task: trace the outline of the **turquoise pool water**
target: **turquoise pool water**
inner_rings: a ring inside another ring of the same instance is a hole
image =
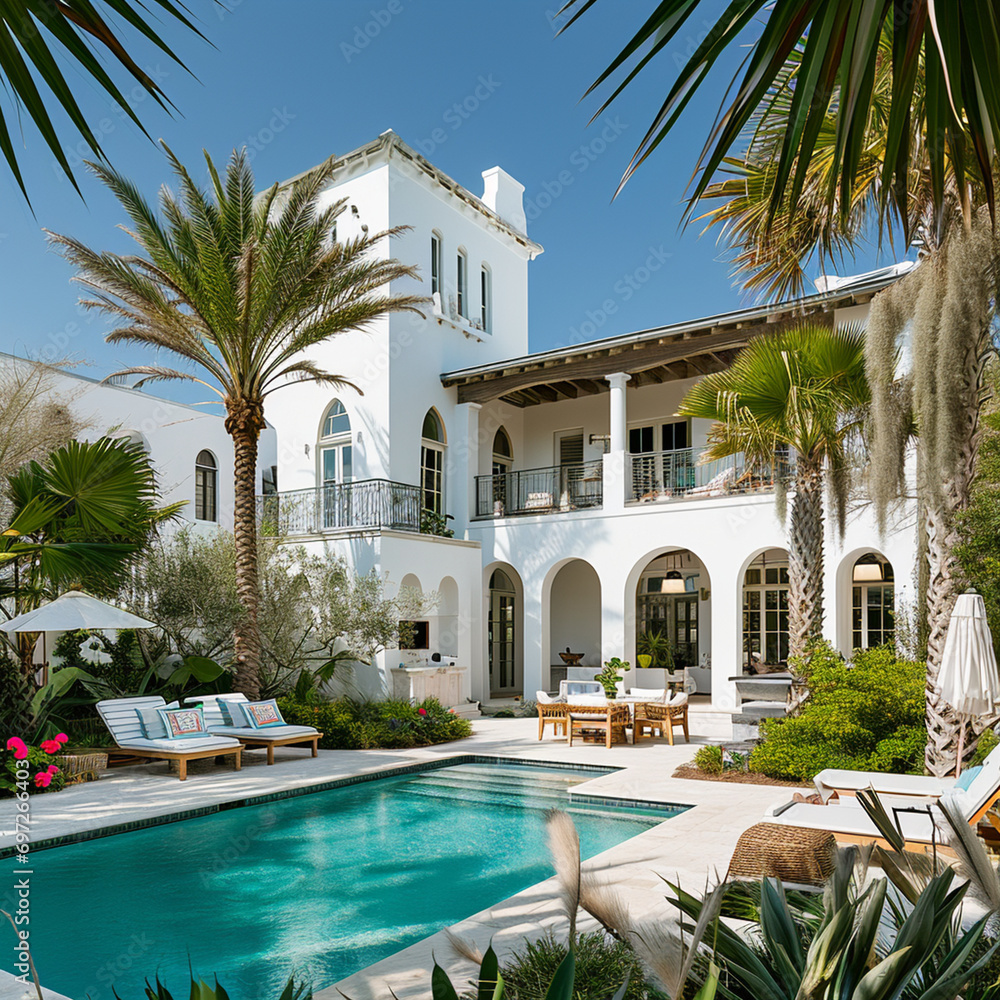
[[[292,970],[321,988],[552,875],[543,827],[546,809],[567,807],[567,790],[595,773],[512,765],[466,764],[377,780],[33,853],[31,926],[34,957],[43,984],[76,1000],[113,1000],[113,988],[125,1000],[141,1000],[143,979],[158,973],[177,996],[186,996],[188,964],[207,979],[215,972],[234,1000],[273,1000]],[[670,817],[669,811],[572,806],[584,857],[594,856]],[[2,967],[12,971],[13,949],[3,948]]]

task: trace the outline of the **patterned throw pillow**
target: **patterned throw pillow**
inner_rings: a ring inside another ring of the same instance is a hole
[[[162,709],[157,710],[162,718],[166,731],[167,739],[184,739],[201,737],[207,735],[203,711],[201,707],[194,708]]]
[[[286,725],[274,698],[270,700],[252,703],[239,703],[244,714],[251,727],[258,729]]]

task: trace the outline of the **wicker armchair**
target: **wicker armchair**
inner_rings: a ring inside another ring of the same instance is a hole
[[[574,735],[581,735],[586,731],[603,730],[605,734],[605,746],[610,749],[613,743],[627,743],[626,729],[630,723],[630,712],[628,703],[609,702],[604,705],[568,705],[569,743],[572,747]]]
[[[551,725],[556,736],[566,736],[568,707],[566,703],[553,698],[543,691],[536,691],[536,697],[539,725],[538,739],[542,741],[545,725]]]
[[[635,706],[633,741],[637,742],[647,734],[651,737],[655,734],[662,736],[666,736],[670,745],[674,745],[673,728],[682,728],[686,742],[690,742],[688,718],[688,697],[686,693],[680,693],[664,703],[640,703]]]

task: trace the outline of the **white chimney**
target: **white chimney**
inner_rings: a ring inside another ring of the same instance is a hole
[[[484,193],[481,199],[485,205],[516,230],[526,234],[526,218],[523,205],[524,186],[500,167],[496,166],[482,173],[484,184]]]

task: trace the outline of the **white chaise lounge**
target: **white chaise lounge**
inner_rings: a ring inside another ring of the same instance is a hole
[[[835,792],[841,796],[854,796],[860,790],[872,789],[879,795],[912,796],[924,798],[938,798],[956,786],[955,777],[940,778],[920,775],[904,775],[888,773],[834,769],[825,769],[815,776],[814,783],[825,803]],[[1000,747],[996,747],[985,759],[982,767],[997,769],[1000,774]]]
[[[242,703],[248,703],[247,697],[240,693],[192,698],[191,703],[202,705],[208,730],[214,735],[238,739],[245,747],[266,748],[268,765],[274,764],[274,747],[310,744],[313,758],[318,757],[318,741],[324,734],[313,727],[290,725],[274,726],[258,729],[247,726],[229,726],[224,718],[220,702],[226,701],[235,707]]]
[[[236,769],[240,770],[243,745],[238,739],[214,735],[182,739],[158,738],[146,738],[137,709],[168,708],[164,698],[148,696],[99,701],[96,707],[99,714],[117,744],[118,752],[131,756],[161,760],[178,760],[179,780],[186,781],[188,761],[198,759],[233,755]]]
[[[922,845],[931,844],[935,823],[930,814],[906,812],[893,813],[893,807],[910,809],[931,805],[934,801],[950,802],[971,826],[975,826],[1000,796],[1000,760],[994,758],[988,766],[984,765],[967,789],[953,788],[936,797],[921,799],[913,796],[884,798],[882,803],[887,813],[896,818],[907,844]],[[834,833],[838,841],[852,843],[883,843],[880,832],[860,805],[843,803],[822,805],[791,801],[770,809],[765,820],[782,825],[827,830]]]

